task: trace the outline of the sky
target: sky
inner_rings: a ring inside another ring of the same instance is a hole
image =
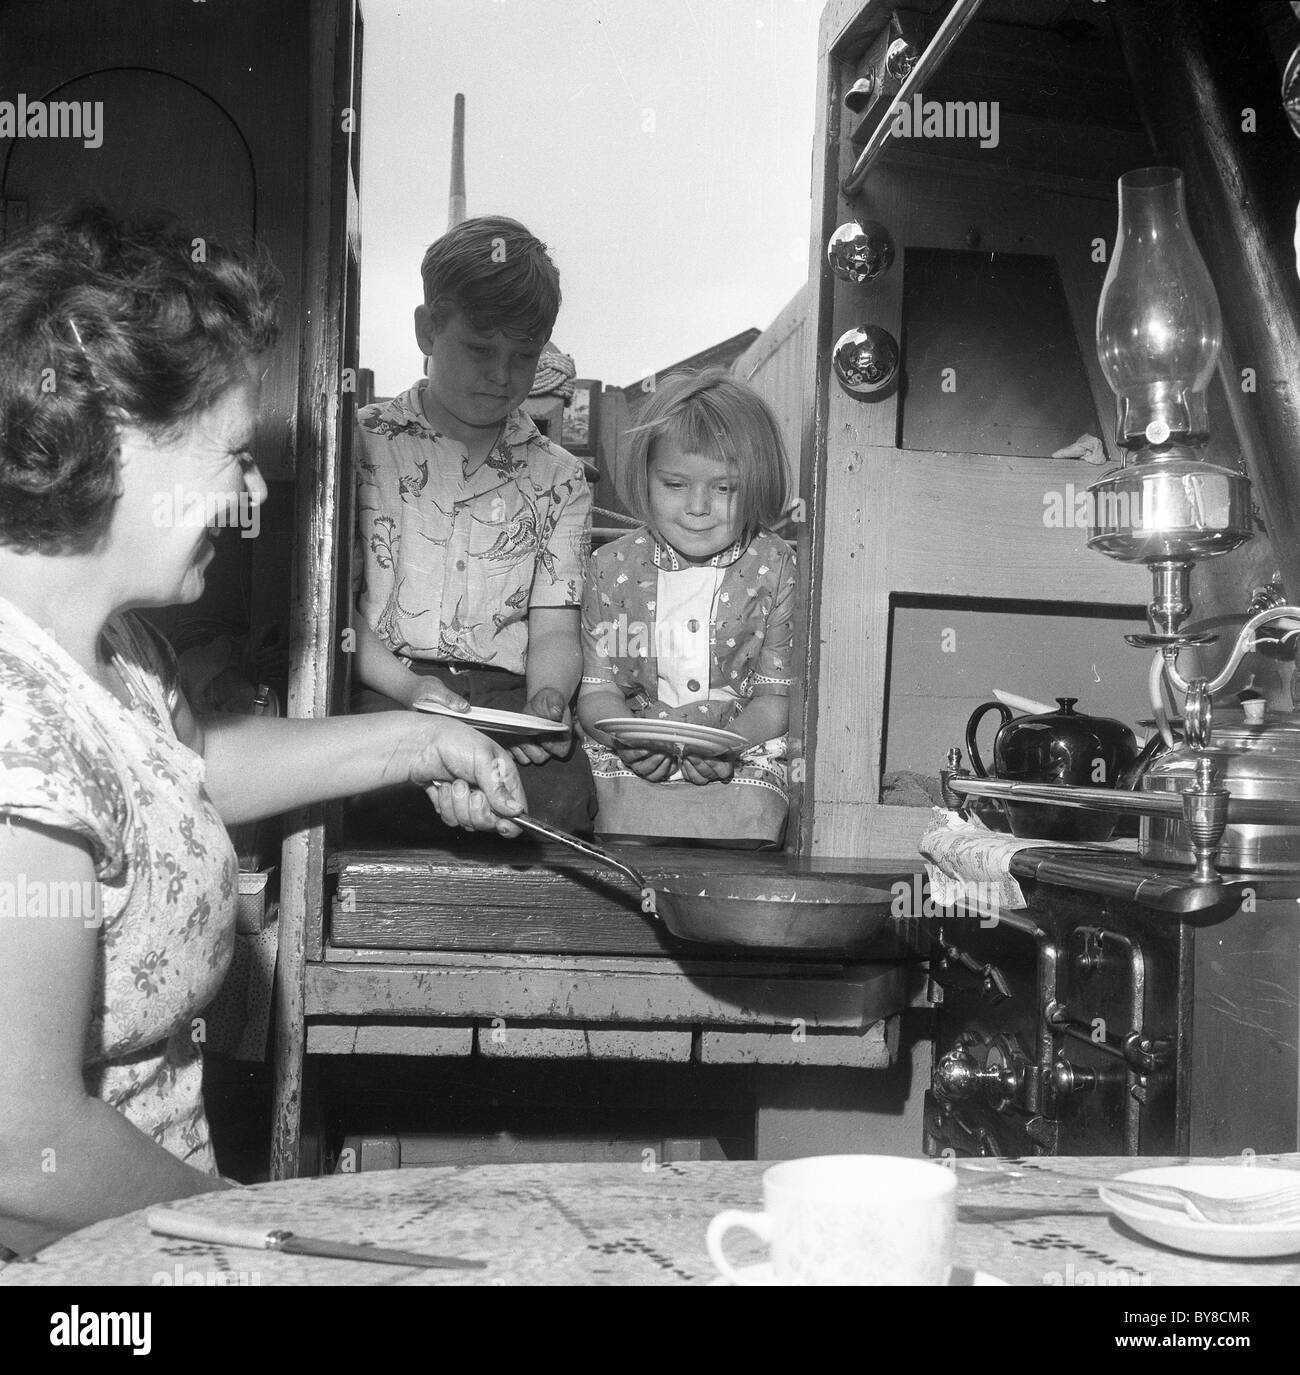
[[[390,395],[413,382],[422,369],[411,318],[421,299],[419,264],[426,246],[447,228],[454,95],[466,94],[467,213],[506,214],[521,220],[548,245],[559,269],[564,300],[553,338],[584,377],[624,386],[749,328],[765,329],[807,279],[812,209],[810,191],[820,0],[363,0],[361,362],[374,371],[377,395]]]

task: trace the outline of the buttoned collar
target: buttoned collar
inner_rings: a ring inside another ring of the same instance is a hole
[[[684,559],[651,529],[650,538],[652,549],[652,560],[656,569],[663,571],[679,571],[695,567],[724,568],[736,562],[744,552],[746,545],[743,539],[739,539],[703,564],[692,563]]]

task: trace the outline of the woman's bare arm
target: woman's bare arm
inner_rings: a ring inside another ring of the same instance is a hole
[[[407,782],[426,787],[447,824],[518,834],[508,818],[524,810],[523,793],[517,770],[508,752],[468,725],[443,717],[398,711],[310,720],[241,716],[208,716],[203,721],[203,753],[207,767],[207,790],[224,822],[231,824],[274,816],[295,808]]]
[[[0,1190],[0,1244],[25,1255],[73,1230],[153,1203],[223,1188],[221,1180],[189,1167],[147,1137],[117,1111],[86,1093],[81,1070],[94,993],[99,913],[98,887],[88,849],[65,833],[6,819],[0,823],[0,877],[11,900],[0,915]]]

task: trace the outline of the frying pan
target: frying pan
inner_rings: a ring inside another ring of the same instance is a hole
[[[669,931],[680,939],[714,945],[772,949],[840,957],[868,953],[891,911],[892,893],[865,878],[793,876],[777,873],[725,874],[658,872],[652,881],[614,852],[524,814],[511,819],[526,830],[569,847],[625,875],[640,891],[642,912],[662,920]]]

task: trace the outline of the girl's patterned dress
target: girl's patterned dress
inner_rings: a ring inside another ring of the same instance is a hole
[[[583,603],[584,693],[613,686],[623,694],[626,715],[681,721],[726,729],[756,695],[789,695],[795,595],[795,559],[786,542],[764,530],[746,545],[738,542],[703,566],[688,565],[644,528],[600,548],[592,557]],[[779,843],[788,810],[785,736],[755,746],[741,755],[731,781],[697,786],[676,775],[664,783],[650,783],[634,775],[611,749],[586,740],[599,797],[598,829],[601,835],[759,844]]]
[[[177,739],[170,713],[178,697],[174,660],[144,622],[129,614],[114,618],[105,630],[105,641],[133,700],[130,710],[83,671],[44,630],[0,598],[0,819],[19,818],[69,833],[90,845],[99,889],[100,915],[95,996],[85,1042],[84,1074],[87,1091],[115,1107],[156,1142],[199,1170],[216,1172],[201,1095],[202,1010],[217,994],[233,951],[238,864],[229,837],[206,792],[204,760]]]

